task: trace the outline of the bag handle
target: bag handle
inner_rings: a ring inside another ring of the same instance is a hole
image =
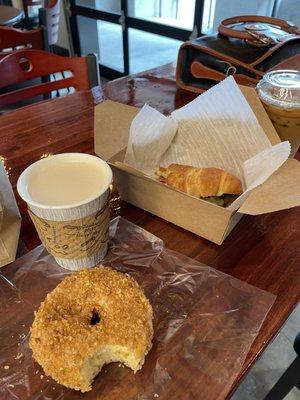
[[[273,39],[265,34],[260,32],[259,27],[256,28],[255,24],[258,23],[266,23],[274,25],[291,34],[296,34],[300,35],[300,29],[297,27],[288,23],[288,22],[278,18],[264,16],[250,15],[245,15],[243,16],[237,16],[225,19],[219,24],[218,28],[218,32],[224,36],[234,38],[245,40],[250,42],[259,44],[263,46],[266,46],[273,43]],[[254,23],[251,27],[251,25],[247,28],[246,26],[244,31],[237,30],[233,28],[228,27],[228,25],[240,23],[248,23],[246,22]]]
[[[195,78],[202,79],[209,79],[215,81],[220,81],[226,78],[227,76],[232,75],[236,80],[240,84],[250,86],[256,86],[258,81],[259,80],[248,76],[236,73],[236,68],[228,63],[230,66],[226,73],[221,72],[207,67],[198,60],[192,62],[190,69],[192,74]]]

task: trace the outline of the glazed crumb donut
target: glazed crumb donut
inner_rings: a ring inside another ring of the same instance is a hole
[[[31,329],[31,335],[29,345],[33,352],[34,359],[43,367],[45,374],[50,376],[64,386],[84,392],[90,390],[93,379],[100,371],[103,365],[113,362],[120,362],[131,368],[135,372],[143,366],[145,355],[150,351],[153,332],[152,320],[153,316],[152,307],[139,286],[134,279],[109,267],[100,266],[92,269],[86,269],[65,278],[46,298],[37,311]]]

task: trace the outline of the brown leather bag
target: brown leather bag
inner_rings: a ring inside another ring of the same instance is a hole
[[[300,29],[283,20],[271,17],[259,16],[236,16],[222,21],[219,26],[217,34],[205,36],[186,42],[181,46],[178,55],[176,75],[176,80],[178,87],[195,92],[202,92],[232,74],[238,83],[254,87],[267,71],[275,69],[300,69]]]

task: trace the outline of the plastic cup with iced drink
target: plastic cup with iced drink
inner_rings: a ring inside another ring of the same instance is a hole
[[[292,70],[278,70],[276,71],[272,71],[264,75],[264,76],[257,86],[257,91],[266,111],[282,141],[288,140],[291,145],[291,156],[294,156],[300,145],[300,71]]]

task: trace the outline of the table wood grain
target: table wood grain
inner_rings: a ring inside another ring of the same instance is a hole
[[[299,300],[300,230],[300,217],[299,208],[291,209],[259,216],[244,216],[223,244],[219,246],[133,206],[123,203],[121,213],[124,217],[163,239],[167,247],[200,261],[277,296],[276,300],[262,327],[261,331],[252,346],[241,371],[227,395],[229,397],[240,381],[281,327]],[[93,98],[91,92],[79,92],[68,96],[39,103],[0,116],[0,154],[3,158],[14,188],[19,175],[28,165],[49,153],[74,152],[93,153]],[[136,75],[123,78],[107,83],[97,95],[97,101],[107,98],[140,107],[146,102],[160,111],[166,114],[192,100],[196,95],[177,89],[174,76],[174,65],[171,64]],[[21,233],[21,241],[29,251],[40,243],[34,228],[27,215],[25,205],[16,194],[23,218]],[[3,272],[9,269],[8,265]]]

